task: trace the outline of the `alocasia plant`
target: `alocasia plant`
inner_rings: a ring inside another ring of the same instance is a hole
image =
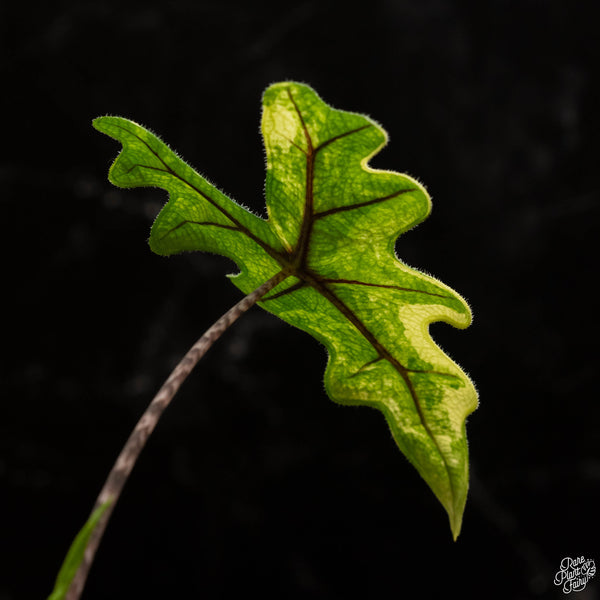
[[[263,95],[262,129],[267,155],[266,200],[268,219],[264,220],[234,202],[197,173],[151,132],[128,119],[107,116],[96,119],[93,127],[122,143],[123,150],[110,169],[109,180],[119,187],[156,186],[169,191],[169,200],[151,228],[150,249],[161,255],[200,250],[218,253],[234,260],[240,271],[231,281],[248,296],[241,312],[256,301],[265,309],[317,338],[328,349],[329,357],[324,385],[330,398],[338,403],[368,405],[383,411],[398,446],[423,477],[448,513],[454,539],[459,535],[468,487],[468,464],[465,419],[478,406],[475,388],[464,372],[440,350],[429,335],[428,325],[441,320],[463,329],[471,323],[471,313],[465,301],[446,285],[405,265],[395,254],[396,238],[428,217],[432,205],[424,187],[407,175],[369,168],[368,162],[388,141],[384,130],[369,117],[329,107],[310,87],[292,81],[271,85]]]

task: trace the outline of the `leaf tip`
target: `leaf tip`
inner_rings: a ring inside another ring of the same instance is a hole
[[[459,515],[450,515],[450,525],[452,537],[454,542],[456,542],[459,535],[461,531],[462,525],[462,513]]]
[[[106,121],[111,118],[107,116],[101,116],[94,118],[92,121],[92,126],[98,131],[105,133],[105,129]]]
[[[464,490],[464,495],[459,495],[458,499],[455,495],[450,504],[445,506],[448,515],[451,534],[454,542],[456,542],[461,532],[464,512],[466,503],[467,489]]]

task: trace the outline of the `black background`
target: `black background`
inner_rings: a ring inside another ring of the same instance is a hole
[[[467,298],[474,310],[474,325],[463,332],[439,323],[431,328],[435,339],[472,375],[482,402],[467,424],[474,478],[460,538],[452,542],[444,511],[395,446],[379,412],[334,405],[321,385],[327,355],[316,341],[255,307],[219,341],[191,376],[150,441],[115,512],[86,588],[84,599],[159,598],[384,598],[563,598],[551,581],[564,555],[599,559],[600,479],[597,319],[598,137],[598,36],[593,3],[549,1],[372,0],[362,4],[317,0],[298,2],[184,1],[116,5],[86,2],[4,3],[0,9],[2,268],[4,307],[0,432],[0,600],[45,598],[74,533],[85,520],[103,480],[131,428],[174,363],[218,316],[241,297],[223,275],[236,269],[222,257],[189,254],[167,259],[152,255],[146,244],[150,223],[166,197],[160,190],[117,190],[105,178],[120,145],[91,129],[91,118],[107,113],[125,116],[149,126],[229,195],[263,215],[263,156],[259,128],[261,91],[270,83],[291,78],[311,84],[334,107],[370,114],[390,132],[390,144],[371,165],[406,172],[425,182],[435,202],[431,218],[397,243],[398,254],[409,264],[435,275]],[[599,599],[598,576],[576,598]]]

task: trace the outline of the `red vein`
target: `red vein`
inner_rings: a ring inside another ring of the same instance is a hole
[[[136,167],[149,169],[164,172],[174,177],[192,189],[218,210],[236,226],[241,231],[254,241],[282,266],[287,266],[287,257],[270,246],[246,227],[211,197],[173,170],[152,147],[149,143],[134,132],[120,125],[115,125],[120,129],[133,136],[145,145],[148,149],[161,163],[164,167],[164,170],[157,167],[146,165],[134,165],[128,172]]]
[[[163,239],[167,236],[171,234],[178,229],[187,224],[191,224],[203,226],[213,226],[238,232],[242,231],[236,226],[228,225],[205,221],[201,222],[190,220],[184,220],[176,226],[166,232],[162,235],[160,239]]]
[[[317,280],[313,280],[312,285],[316,289],[334,305],[347,318],[375,349],[379,356],[386,359],[402,378],[408,390],[420,420],[423,427],[435,446],[441,458],[447,473],[449,484],[454,497],[454,487],[447,460],[436,438],[427,421],[419,399],[409,374],[412,370],[407,368],[394,357],[357,316],[334,292]]]
[[[366,128],[366,126],[339,135],[324,142],[315,150],[303,116],[289,88],[287,88],[287,94],[299,119],[307,143],[306,162],[306,180],[304,214],[297,246],[293,256],[294,260],[295,274],[308,283],[332,303],[356,328],[377,351],[378,355],[384,357],[400,375],[406,385],[423,427],[436,447],[446,469],[451,490],[454,496],[453,484],[447,461],[426,419],[420,402],[413,384],[409,376],[409,370],[403,365],[385,348],[368,328],[348,306],[323,282],[306,271],[306,262],[313,225],[316,219],[333,213],[369,205],[391,199],[412,190],[404,189],[384,197],[371,200],[346,207],[339,207],[314,215],[313,181],[316,152],[338,139]]]
[[[373,127],[373,124],[369,123],[351,130],[346,131],[331,138],[322,143],[315,149],[315,153],[321,150],[332,143],[338,140],[353,134],[368,128]]]
[[[324,278],[320,280],[325,283],[342,284],[358,285],[389,289],[393,289],[401,291],[420,293],[441,298],[450,299],[450,297],[437,293],[399,286],[364,282],[356,280],[340,279]]]
[[[348,377],[352,378],[358,375],[368,367],[371,365],[385,359],[381,356],[379,356],[374,359],[369,361],[361,366],[356,372]]]
[[[307,153],[305,149],[303,148],[293,140],[287,136],[278,132],[274,132],[276,133],[282,137],[287,141],[290,143],[304,154],[306,155]]]
[[[305,197],[303,218],[299,237],[296,249],[293,255],[294,262],[300,269],[305,268],[309,245],[309,240],[312,232],[313,222],[314,203],[313,192],[315,153],[312,140],[301,112],[289,88],[286,89],[287,93],[290,100],[299,119],[307,145],[306,158],[305,191]]]
[[[319,212],[314,215],[314,219],[318,219],[333,214],[360,208],[389,200],[406,193],[416,191],[416,188],[409,188],[400,190],[386,196],[380,197],[366,201],[350,205],[336,207],[323,211]]]
[[[263,297],[261,301],[272,300],[294,292],[306,286],[306,281],[300,280],[288,288],[279,292],[272,294],[273,295]]]

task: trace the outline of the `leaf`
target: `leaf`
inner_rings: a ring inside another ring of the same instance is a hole
[[[82,528],[78,533],[69,549],[64,561],[58,574],[53,591],[47,600],[63,600],[65,599],[72,581],[84,557],[85,550],[93,532],[105,511],[113,501],[109,500],[97,508],[91,515]]]
[[[309,86],[287,81],[268,87],[263,98],[262,130],[267,154],[266,198],[268,221],[253,215],[212,186],[150,132],[134,122],[119,117],[100,117],[93,126],[124,144],[123,150],[109,171],[110,180],[120,187],[157,186],[167,190],[171,198],[153,224],[149,244],[155,253],[168,255],[187,250],[206,250],[233,258],[241,271],[232,280],[246,294],[283,269],[288,277],[260,302],[262,307],[320,340],[330,353],[324,381],[328,396],[338,403],[368,405],[383,411],[398,446],[429,485],[448,513],[454,539],[460,531],[468,486],[468,458],[464,419],[477,407],[476,391],[465,373],[441,351],[428,334],[429,323],[442,320],[462,329],[470,324],[471,313],[465,301],[446,285],[403,264],[394,251],[396,238],[428,217],[431,201],[424,187],[407,175],[369,168],[368,161],[388,140],[382,128],[367,116],[332,109]]]

